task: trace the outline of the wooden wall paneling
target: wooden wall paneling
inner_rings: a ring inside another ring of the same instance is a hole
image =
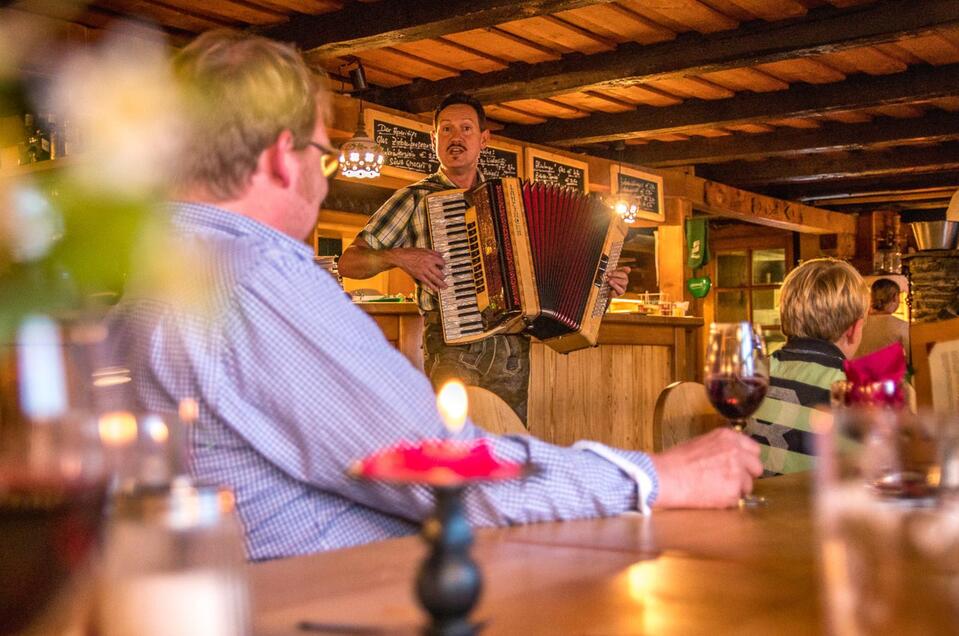
[[[605,345],[564,355],[558,354],[540,343],[534,343],[531,352],[531,381],[528,425],[532,434],[557,444],[568,445],[580,439],[591,439],[622,448],[640,450],[652,450],[652,415],[658,393],[675,377],[670,346]]]

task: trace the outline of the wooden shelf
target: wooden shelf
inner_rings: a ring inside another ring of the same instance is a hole
[[[0,179],[7,179],[20,178],[36,174],[40,174],[72,166],[77,163],[77,156],[70,156],[59,159],[43,161],[30,164],[4,167],[0,168]]]

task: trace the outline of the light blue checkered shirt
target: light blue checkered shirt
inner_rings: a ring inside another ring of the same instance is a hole
[[[311,250],[302,243],[248,218],[207,205],[173,204],[172,218],[178,242],[192,253],[204,253],[173,297],[132,284],[112,317],[112,338],[129,362],[141,407],[158,412],[175,411],[181,398],[196,398],[200,415],[190,434],[192,467],[199,482],[229,486],[234,489],[251,559],[266,559],[327,550],[413,533],[432,508],[432,496],[425,487],[399,487],[353,480],[345,473],[351,462],[399,441],[438,437],[444,434],[429,381],[388,343],[372,319],[352,304],[334,279],[314,264]],[[489,437],[495,453],[504,458],[539,464],[544,472],[525,480],[473,486],[467,490],[466,507],[472,524],[485,526],[613,515],[638,508],[636,481],[595,453],[554,446],[530,437],[492,437],[468,422],[461,438]],[[652,479],[651,503],[659,486],[650,458],[639,452],[613,451],[644,471]],[[202,307],[184,300],[201,288]]]

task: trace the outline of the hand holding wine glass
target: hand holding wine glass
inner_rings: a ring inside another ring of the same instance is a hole
[[[761,335],[755,331],[748,321],[736,323],[715,323],[711,324],[707,347],[705,371],[705,385],[710,402],[719,413],[728,419],[736,431],[743,431],[749,417],[756,412],[766,395],[769,383],[769,376],[764,343]],[[745,496],[742,503],[753,505],[764,502],[761,497]]]

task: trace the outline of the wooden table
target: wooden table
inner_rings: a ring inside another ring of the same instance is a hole
[[[762,509],[710,511],[657,511],[648,519],[635,514],[617,518],[478,530],[473,553],[484,573],[484,594],[473,618],[489,621],[483,635],[579,634],[583,635],[656,634],[750,634],[805,635],[822,631],[808,476],[794,475],[759,481],[756,490],[766,495],[770,504]],[[325,623],[378,626],[392,633],[414,634],[424,619],[413,598],[412,580],[425,549],[418,537],[407,537],[339,551],[251,566],[257,635],[306,634],[295,627],[303,619]]]

